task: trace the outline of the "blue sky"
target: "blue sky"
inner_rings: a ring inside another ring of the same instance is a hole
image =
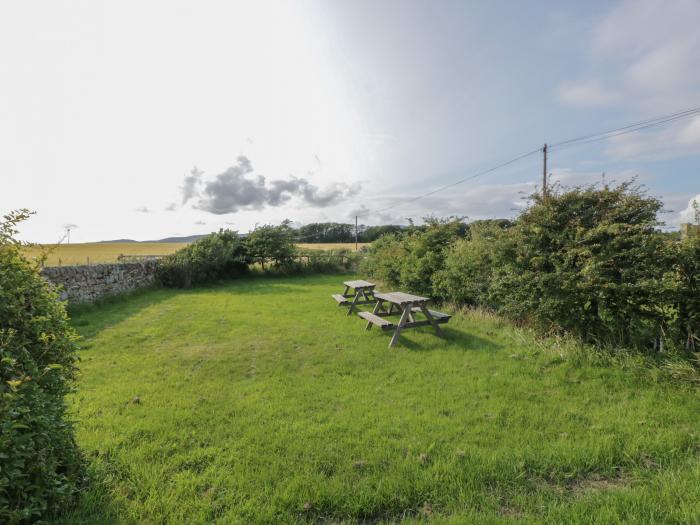
[[[697,0],[596,2],[306,1],[296,2],[34,2],[3,4],[0,13],[0,125],[0,163],[4,169],[0,210],[27,206],[38,213],[23,229],[24,238],[48,243],[60,237],[64,224],[77,224],[71,236],[76,242],[125,237],[142,239],[207,232],[224,226],[246,231],[255,225],[289,218],[302,223],[320,220],[347,221],[358,212],[365,223],[399,222],[428,215],[465,215],[471,218],[513,216],[541,180],[541,159],[536,156],[433,196],[380,213],[380,209],[450,183],[539,146],[700,105],[700,4]],[[552,177],[565,185],[599,181],[604,170],[608,181],[636,177],[672,211],[662,218],[672,226],[689,217],[688,202],[700,192],[700,116],[586,146],[550,152]]]

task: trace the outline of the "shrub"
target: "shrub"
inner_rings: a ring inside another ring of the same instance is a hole
[[[499,257],[501,253],[499,246],[505,235],[505,230],[497,223],[481,221],[470,225],[470,239],[458,239],[446,252],[444,267],[433,275],[433,287],[435,295],[446,300],[459,304],[474,306],[489,306],[490,286],[493,268],[500,264]]]
[[[289,221],[284,221],[281,225],[277,226],[269,225],[258,227],[247,236],[245,243],[248,252],[252,262],[259,263],[264,271],[266,263],[271,262],[278,266],[288,264],[291,262],[296,250],[293,238],[293,232],[289,225]]]
[[[181,287],[188,287],[194,284],[206,283],[215,280],[240,276],[247,271],[249,261],[246,248],[236,232],[223,229],[217,233],[213,233],[196,241],[161,260],[157,271],[160,282],[166,286]]]
[[[672,277],[674,294],[672,294],[674,307],[671,311],[672,319],[672,327],[679,337],[686,350],[696,351],[700,340],[700,236],[691,236],[682,242],[672,244],[674,265]]]
[[[665,239],[658,233],[656,215],[663,205],[659,200],[647,196],[628,182],[611,189],[577,188],[564,192],[553,190],[544,201],[540,195],[532,196],[532,205],[520,215],[514,227],[508,230],[507,242],[502,247],[501,264],[495,268],[492,284],[492,297],[502,312],[514,318],[527,320],[543,330],[567,330],[584,339],[621,345],[643,345],[657,336],[664,320],[663,304],[664,300],[663,275],[667,268]]]
[[[398,235],[394,234],[384,235],[372,244],[369,254],[362,266],[362,270],[369,275],[383,281],[386,285],[400,287],[420,294],[433,295],[433,276],[444,267],[446,254],[454,242],[463,237],[467,231],[463,222],[459,219],[436,220],[431,218],[426,220],[426,225],[416,228],[410,228],[406,233]]]
[[[77,336],[69,324],[63,302],[59,302],[57,293],[41,278],[37,267],[22,256],[14,237],[16,224],[29,216],[25,210],[8,214],[0,224],[0,523],[32,522],[45,518],[71,502],[83,471],[82,461],[74,440],[73,427],[67,419],[64,398],[75,375]]]

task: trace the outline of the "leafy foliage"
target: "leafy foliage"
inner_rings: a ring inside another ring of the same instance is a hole
[[[282,265],[289,264],[296,251],[293,238],[293,232],[289,225],[289,221],[284,221],[281,225],[277,226],[271,225],[266,225],[258,227],[249,234],[245,240],[245,245],[251,261],[259,263],[264,271],[265,269],[265,264],[271,262],[277,265]]]
[[[15,238],[17,224],[29,216],[26,210],[6,214],[0,224],[0,523],[32,522],[45,518],[70,503],[83,472],[81,457],[74,441],[73,427],[67,419],[64,398],[76,373],[77,336],[69,324],[63,302],[58,302],[58,296],[41,277],[36,266],[26,260],[20,252],[20,244]]]
[[[158,269],[158,278],[165,286],[186,287],[219,279],[235,277],[243,274],[247,271],[248,263],[248,257],[246,248],[236,231],[222,229],[217,233],[213,233],[196,241],[161,260]]]
[[[552,192],[545,201],[538,195],[532,196],[532,204],[519,218],[509,233],[502,264],[493,271],[492,294],[495,303],[502,312],[517,319],[526,319],[544,330],[565,330],[585,339],[624,345],[641,345],[654,338],[663,322],[663,274],[667,266],[663,258],[665,241],[657,232],[656,216],[663,204],[656,199],[647,197],[629,183],[624,183],[612,189],[578,188],[565,192]]]
[[[296,232],[296,236],[301,242],[310,243],[346,243],[355,241],[355,224],[345,223],[325,222],[327,223],[312,223],[301,226]],[[371,242],[376,240],[383,235],[390,233],[399,233],[405,230],[407,227],[396,225],[387,225],[367,226],[362,224],[358,226],[358,242]]]
[[[428,218],[425,226],[418,228],[410,228],[405,234],[399,235],[392,234],[383,236],[371,246],[369,255],[363,265],[363,271],[378,278],[388,285],[402,287],[418,293],[429,295],[433,295],[433,276],[444,268],[446,252],[457,239],[462,238],[466,231],[464,223],[459,219],[440,220]]]
[[[567,332],[592,343],[643,348],[660,347],[664,340],[683,344],[693,350],[700,330],[700,262],[700,240],[691,237],[683,243],[659,230],[657,219],[662,203],[628,182],[612,188],[580,187],[565,191],[555,187],[546,199],[533,194],[530,204],[514,222],[489,221],[470,224],[466,235],[449,223],[430,222],[421,229],[414,229],[403,235],[386,236],[373,244],[363,268],[366,272],[389,285],[466,305],[487,306],[515,320],[528,323],[543,333]]]
[[[475,306],[489,306],[490,284],[494,268],[500,264],[501,251],[498,247],[505,237],[505,231],[503,227],[496,223],[485,221],[470,224],[470,237],[466,239],[457,239],[446,253],[444,267],[436,272],[432,277],[435,295],[449,301],[459,304]]]

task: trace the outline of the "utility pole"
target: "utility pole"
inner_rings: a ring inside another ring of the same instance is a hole
[[[542,150],[543,154],[543,184],[542,191],[543,201],[547,196],[547,144],[545,143]]]
[[[358,216],[356,216],[355,219],[355,250],[357,253],[358,249]]]

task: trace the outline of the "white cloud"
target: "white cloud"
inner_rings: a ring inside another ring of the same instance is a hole
[[[679,128],[677,126],[661,128],[654,131],[640,132],[616,136],[609,139],[605,151],[607,155],[617,159],[654,160],[674,158],[691,155],[700,155],[700,116],[696,116],[688,123]]]
[[[562,83],[557,89],[558,100],[567,105],[582,107],[596,107],[614,104],[619,107],[629,110],[639,117],[648,117],[696,106],[700,103],[700,31],[697,26],[700,19],[700,2],[696,0],[623,0],[607,14],[593,30],[589,44],[590,71],[576,80]],[[615,158],[642,158],[650,159],[667,158],[700,153],[700,121],[698,117],[679,132],[677,123],[670,127],[624,135],[610,139],[606,153]]]
[[[566,82],[559,86],[558,91],[561,102],[596,106],[618,97],[620,102],[626,106],[639,110],[644,109],[646,114],[666,111],[697,104],[700,85],[700,32],[697,27],[700,16],[700,3],[696,0],[676,0],[669,2],[662,0],[623,0],[594,28],[589,45],[590,72],[582,76],[579,80]]]
[[[582,106],[586,107],[593,106],[604,106],[609,105],[619,100],[619,94],[605,87],[600,81],[593,79],[577,82],[568,82],[560,85],[557,91],[560,100],[565,103],[574,106]]]
[[[677,215],[677,220],[672,222],[676,224],[685,223],[695,223],[695,213],[694,202],[697,202],[700,206],[700,194],[698,194],[690,199],[686,208],[680,211]]]

